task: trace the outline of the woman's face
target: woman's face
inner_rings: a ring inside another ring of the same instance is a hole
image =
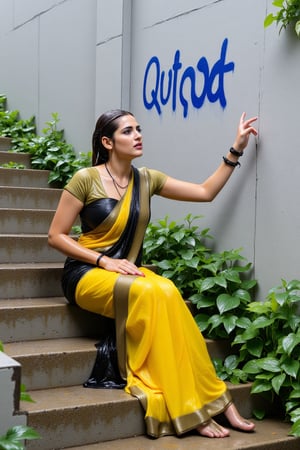
[[[142,156],[143,150],[141,128],[134,117],[130,115],[122,116],[118,119],[118,127],[115,131],[111,140],[111,151],[116,156],[122,159],[126,159],[131,160],[137,157]]]

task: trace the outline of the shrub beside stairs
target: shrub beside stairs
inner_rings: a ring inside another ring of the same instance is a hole
[[[26,448],[30,450],[56,450],[65,448],[76,450],[127,449],[187,449],[192,450],[201,447],[207,449],[257,449],[292,450],[300,448],[300,438],[288,437],[290,425],[275,417],[257,423],[257,432],[249,434],[232,431],[230,437],[224,440],[202,438],[192,433],[183,438],[169,437],[153,440],[145,436],[143,412],[138,400],[120,390],[99,390],[82,388],[82,384],[89,377],[96,355],[95,344],[106,329],[106,320],[67,304],[62,294],[60,280],[64,257],[47,245],[47,232],[61,192],[48,186],[48,171],[31,170],[29,156],[9,152],[10,139],[0,137],[0,164],[12,161],[26,165],[26,169],[0,169],[0,255],[0,275],[1,283],[0,306],[0,335],[6,354],[21,364],[21,378],[16,380],[17,384],[23,383],[35,403],[17,402],[16,414],[26,415],[28,425],[40,433],[42,439],[27,442]],[[235,401],[242,414],[250,418],[253,407],[262,400],[250,395],[251,385],[229,385]],[[227,351],[215,342],[207,342],[211,356],[222,356]]]

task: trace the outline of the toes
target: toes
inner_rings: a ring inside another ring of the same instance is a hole
[[[225,411],[224,413],[225,415],[232,427],[236,428],[242,431],[249,431],[247,432],[253,431],[255,427],[254,423],[245,419],[241,416],[240,415],[236,408],[232,403]]]
[[[229,430],[221,426],[211,419],[209,422],[202,425],[197,428],[197,432],[198,431],[200,435],[211,438],[221,438],[229,436]]]

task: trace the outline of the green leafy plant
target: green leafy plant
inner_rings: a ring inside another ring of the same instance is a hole
[[[9,161],[11,162],[1,164],[0,167],[4,168],[15,169],[25,169],[25,165],[23,164],[18,163],[13,161]]]
[[[31,163],[33,168],[37,169],[50,171],[49,182],[54,184],[58,187],[63,187],[77,170],[82,167],[88,167],[91,163],[91,152],[87,153],[80,153],[78,157],[74,151],[72,146],[65,141],[63,130],[58,129],[59,118],[57,113],[52,113],[52,120],[45,123],[47,125],[42,131],[43,135],[34,137],[29,139],[26,137],[17,141],[17,151],[27,152],[32,155]],[[13,146],[16,142],[13,138]]]
[[[247,307],[250,316],[243,319],[243,328],[238,329],[232,345],[238,347],[238,354],[228,356],[222,364],[220,360],[214,361],[217,372],[223,379],[227,379],[233,382],[246,381],[253,382],[251,393],[263,395],[271,403],[280,403],[284,416],[293,423],[290,434],[300,437],[300,317],[298,313],[300,298],[300,280],[293,280],[289,282],[282,280],[282,284],[270,290],[265,302],[256,301],[250,303]],[[265,411],[253,411],[256,416],[260,418],[265,415]]]
[[[168,216],[154,223],[149,223],[146,231],[143,248],[143,262],[146,264],[155,264],[159,274],[173,281],[186,300],[193,293],[191,284],[200,265],[205,262],[210,249],[205,244],[206,239],[212,239],[208,233],[209,229],[200,230],[198,226],[193,223],[202,217],[188,214],[182,223],[175,221],[170,221]]]
[[[252,293],[257,283],[255,279],[247,279],[245,275],[251,273],[252,263],[245,263],[245,259],[240,253],[242,249],[234,249],[229,251],[225,251],[218,253],[212,253],[207,259],[206,263],[202,265],[198,278],[194,278],[193,287],[195,293],[190,298],[200,312],[194,317],[204,336],[211,339],[231,339],[237,333],[237,329],[244,327],[244,322],[249,314],[246,309],[252,298]]]
[[[6,104],[6,96],[5,96],[2,94],[0,94],[0,112],[3,112],[5,110]]]
[[[0,436],[0,450],[21,450],[25,449],[24,442],[22,441],[26,440],[39,439],[39,435],[33,428],[26,426],[18,425],[11,428],[7,431],[5,435]]]
[[[83,167],[87,167],[91,165],[91,152],[76,154],[71,144],[67,143],[64,138],[64,131],[58,128],[59,117],[57,113],[52,113],[52,120],[48,121],[40,136],[36,134],[35,120],[34,116],[28,120],[21,120],[19,117],[19,111],[6,111],[6,97],[2,95],[0,98],[0,135],[12,138],[12,152],[30,153],[31,157],[31,164],[34,169],[46,170],[50,170],[49,182],[56,187],[63,187],[70,179],[76,171]]]
[[[169,278],[178,286],[185,299],[189,298],[200,312],[194,318],[206,338],[225,338],[232,347],[232,353],[227,356],[224,361],[218,358],[213,360],[218,376],[233,383],[252,382],[252,393],[262,395],[272,404],[280,404],[283,416],[292,423],[290,434],[294,436],[300,436],[300,318],[299,313],[300,291],[300,280],[283,281],[281,285],[271,289],[265,302],[252,300],[252,292],[258,282],[249,278],[252,266],[240,253],[240,249],[215,253],[205,245],[206,238],[212,238],[208,234],[208,229],[201,231],[193,222],[201,217],[188,215],[183,223],[172,222],[166,217],[155,224],[150,223],[147,230],[144,245],[144,262],[156,265],[160,274]],[[255,417],[261,419],[266,415],[266,409],[253,410]]]
[[[15,143],[15,148],[19,147],[18,146],[18,140],[25,137],[29,139],[35,136],[36,127],[35,126],[35,118],[33,117],[27,120],[20,119],[18,110],[10,111],[6,110],[6,98],[4,95],[0,95],[0,135],[2,136],[9,137],[13,139]]]
[[[279,34],[283,28],[284,30],[290,24],[292,24],[298,37],[300,37],[300,0],[274,0],[272,4],[279,9],[275,14],[271,13],[265,18],[264,23],[264,27],[269,27],[274,21],[278,26],[280,23]]]
[[[215,253],[206,244],[207,239],[211,239],[208,228],[201,230],[193,222],[202,217],[189,214],[185,218],[183,223],[168,220],[168,216],[154,224],[150,223],[147,228],[144,243],[144,263],[149,264],[154,264],[161,275],[173,281],[186,300],[190,300],[200,312],[194,318],[205,337],[213,339],[220,338],[230,339],[234,334],[235,328],[242,325],[240,317],[245,317],[247,311],[246,307],[251,301],[250,293],[256,284],[256,280],[243,280],[242,276],[249,272],[251,268],[251,263],[241,265],[246,259],[240,255],[240,249]]]

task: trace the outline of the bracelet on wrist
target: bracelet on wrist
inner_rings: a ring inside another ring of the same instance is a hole
[[[224,156],[223,155],[223,160],[225,164],[230,166],[234,168],[238,166],[240,167],[241,165],[239,162],[239,161],[234,162],[230,160]]]
[[[100,254],[99,255],[97,258],[96,263],[97,268],[98,267],[101,267],[99,266],[101,258],[105,255],[102,253]]]
[[[236,156],[240,157],[243,156],[243,151],[240,152],[236,150],[232,147],[231,147],[229,151],[231,151],[229,152],[235,156]]]

